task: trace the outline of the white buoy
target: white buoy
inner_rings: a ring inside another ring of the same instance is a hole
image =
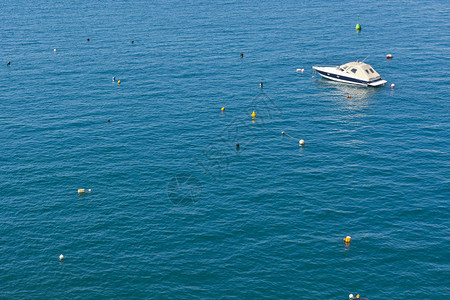
[[[63,261],[64,257],[62,253],[59,257],[59,260],[62,261]]]
[[[354,296],[353,294],[349,294],[349,300],[351,300],[355,297]]]
[[[395,88],[395,84],[391,84],[391,88]]]
[[[56,52],[56,48],[52,50],[54,51],[55,52]]]
[[[305,145],[305,141],[302,139],[300,140],[299,141],[299,146],[301,146]]]
[[[302,72],[303,74],[304,70],[305,69],[300,69],[300,68],[295,71],[300,72]]]
[[[304,69],[301,69],[302,74],[304,71]]]
[[[89,194],[91,191],[91,189],[88,189]]]

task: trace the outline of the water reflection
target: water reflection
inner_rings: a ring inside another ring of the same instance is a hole
[[[380,88],[360,86],[342,83],[321,78],[317,80],[318,87],[322,92],[327,94],[340,101],[347,106],[348,109],[357,110],[367,108],[371,101],[373,95],[374,95],[378,92]],[[350,98],[346,97],[350,96]]]

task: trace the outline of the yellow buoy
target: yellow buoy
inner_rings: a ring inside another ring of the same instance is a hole
[[[253,119],[256,117],[256,114],[254,110],[251,115]]]
[[[351,239],[350,235],[349,237],[348,235],[347,237],[343,239],[345,243],[350,243]]]
[[[222,106],[221,111],[224,111],[225,109],[225,107],[223,107]]]
[[[85,189],[78,189],[78,193],[80,194],[84,194],[85,193]]]
[[[119,81],[118,79],[118,85],[122,84],[121,83],[120,79]]]

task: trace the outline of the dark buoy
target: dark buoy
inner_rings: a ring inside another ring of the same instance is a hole
[[[240,57],[243,58],[244,56],[244,54],[242,53],[240,53]]]
[[[88,43],[90,40],[90,38],[87,38]]]
[[[358,32],[359,31],[361,30],[361,25],[359,23],[359,13],[358,15],[358,20],[357,24],[355,28]]]
[[[236,148],[238,151],[240,146],[239,143],[236,143]]]
[[[110,120],[108,118],[107,123],[110,123]]]
[[[263,88],[263,84],[264,83],[260,82],[260,88]]]
[[[8,61],[7,65],[9,65],[7,66],[11,65],[10,61]]]
[[[131,44],[134,44],[134,40],[133,41],[132,39]]]

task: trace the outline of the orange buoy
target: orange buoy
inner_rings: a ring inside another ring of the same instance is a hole
[[[351,239],[350,235],[349,237],[348,235],[347,237],[343,239],[345,243],[350,243]]]
[[[347,95],[347,98],[351,98],[351,95]]]

